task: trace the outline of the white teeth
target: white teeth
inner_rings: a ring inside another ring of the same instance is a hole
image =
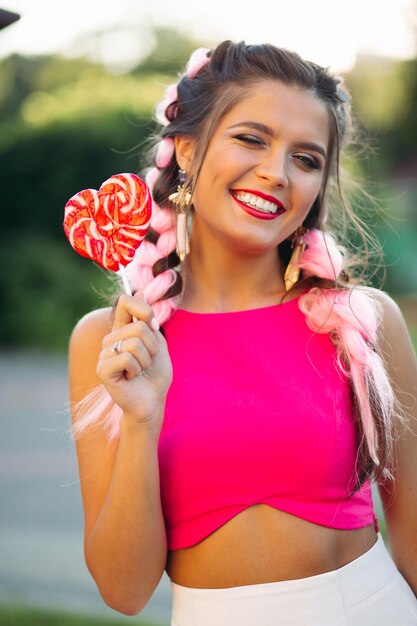
[[[237,199],[252,207],[265,212],[272,213],[278,213],[278,208],[276,204],[272,202],[264,200],[258,196],[245,192],[234,194]]]

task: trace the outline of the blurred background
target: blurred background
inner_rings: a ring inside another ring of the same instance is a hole
[[[290,48],[344,76],[352,94],[362,144],[347,165],[377,203],[359,203],[358,211],[382,246],[385,270],[378,271],[372,281],[399,301],[414,340],[417,344],[417,1],[413,0],[353,0],[348,3],[326,0],[287,2],[264,0],[245,6],[236,0],[212,0],[204,5],[187,0],[138,0],[57,2],[0,0],[0,186],[1,190],[0,303],[0,384],[3,436],[0,441],[0,624],[95,624],[127,622],[169,624],[170,589],[165,576],[145,611],[136,618],[121,617],[104,605],[85,567],[82,552],[82,513],[75,456],[68,432],[66,347],[72,327],[83,314],[102,305],[111,285],[104,271],[74,253],[61,230],[65,202],[80,189],[98,186],[112,174],[124,171],[138,172],[141,167],[141,148],[154,126],[152,108],[197,46],[211,47],[226,38],[254,43],[264,41]]]

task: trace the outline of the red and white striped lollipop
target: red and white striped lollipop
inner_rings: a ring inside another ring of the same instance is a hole
[[[107,269],[114,271],[121,271],[126,290],[129,291],[123,271],[124,267],[133,259],[136,250],[143,240],[150,225],[152,206],[152,197],[146,184],[137,175],[126,173],[112,176],[102,184],[99,190],[91,189],[81,190],[66,203],[63,227],[66,235],[73,248],[81,255],[91,259]]]

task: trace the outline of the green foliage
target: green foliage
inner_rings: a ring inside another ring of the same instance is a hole
[[[372,57],[360,57],[356,67],[345,77],[352,92],[354,109],[361,139],[360,157],[356,162],[356,168],[366,179],[375,181],[369,191],[378,201],[379,211],[372,211],[372,230],[379,240],[384,252],[386,271],[385,289],[394,293],[417,292],[417,182],[416,171],[417,163],[415,146],[417,142],[417,59],[397,61]]]
[[[391,153],[398,157],[398,161],[403,161],[408,158],[416,159],[417,131],[417,58],[400,63],[398,67],[398,72],[402,83],[405,87],[406,95],[401,113],[395,121],[390,127],[386,139],[387,148]]]
[[[99,114],[90,124],[83,120],[76,120],[66,123],[56,123],[40,128],[29,128],[15,141],[0,149],[0,183],[2,190],[2,211],[8,234],[23,231],[47,233],[55,236],[61,233],[64,207],[68,199],[82,188],[97,187],[111,175],[123,171],[137,171],[140,165],[137,145],[143,142],[152,129],[149,120],[138,118],[133,126],[120,111],[113,114]]]
[[[0,311],[0,344],[7,347],[15,346],[39,348],[44,347],[50,350],[65,350],[72,327],[88,311],[108,304],[100,293],[110,293],[112,286],[107,273],[95,264],[78,256],[70,247],[62,233],[54,237],[44,234],[24,233],[11,237],[0,247],[0,264],[2,268],[0,275],[0,291],[5,295]]]
[[[5,87],[0,103],[2,118],[0,125],[0,169],[2,233],[0,287],[4,296],[0,304],[0,344],[6,346],[42,347],[65,350],[72,327],[83,314],[106,303],[95,293],[112,289],[109,274],[75,253],[65,238],[62,227],[65,205],[70,197],[82,188],[97,187],[112,174],[125,171],[138,172],[141,168],[140,147],[154,130],[150,109],[171,79],[163,75],[139,77],[109,75],[102,67],[81,59],[71,60],[54,57],[25,58],[16,55],[0,63],[0,84]]]
[[[411,327],[410,330],[410,334],[414,347],[416,353],[417,355],[417,330],[415,327]]]
[[[126,624],[131,623],[131,618],[127,617],[122,617],[113,619],[61,612],[59,611],[52,611],[45,609],[24,607],[2,606],[0,609],[0,626],[126,626]],[[148,621],[134,619],[137,626],[156,626],[156,624]]]
[[[153,74],[162,73],[176,75],[185,64],[194,50],[202,45],[201,43],[192,38],[185,35],[181,35],[176,31],[170,28],[159,27],[154,30],[154,45],[148,56],[133,70],[132,74]]]
[[[349,85],[353,92],[355,109],[364,123],[372,128],[387,129],[396,123],[397,117],[402,113],[406,104],[408,82],[404,81],[397,63],[392,63],[378,57],[365,57],[360,59],[354,70],[348,77]]]
[[[151,111],[167,85],[173,81],[193,50],[203,44],[169,29],[160,28],[154,32],[155,45],[148,55],[130,74],[114,75],[98,64],[84,59],[67,59],[56,56],[26,57],[14,55],[0,62],[0,168],[2,235],[0,284],[3,296],[0,303],[0,340],[3,345],[46,346],[56,349],[65,347],[72,327],[85,312],[103,304],[93,289],[108,290],[110,284],[104,272],[72,251],[63,234],[62,225],[64,207],[68,199],[82,188],[98,186],[112,174],[125,171],[139,172],[144,164],[140,152],[154,128]],[[349,170],[385,182],[393,168],[414,154],[417,140],[417,60],[407,62],[375,65],[362,63],[347,78],[353,92],[355,107],[362,125],[373,137],[378,150],[364,150],[364,159],[349,161]],[[387,221],[375,212],[370,220],[367,206],[358,210],[384,243],[389,263],[387,289],[393,291],[417,289],[417,265],[415,249],[417,226],[416,197],[395,192],[393,201],[383,202],[389,208]]]
[[[365,129],[369,141],[365,151],[367,172],[374,178],[382,178],[400,163],[410,158],[415,159],[415,148],[417,140],[417,59],[398,61],[367,56],[360,58],[356,66],[346,77],[347,83],[352,92],[355,115],[359,126]]]

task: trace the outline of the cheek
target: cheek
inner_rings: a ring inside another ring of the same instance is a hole
[[[320,192],[322,185],[323,177],[320,173],[320,176],[315,177],[311,178],[307,181],[304,179],[298,187],[298,192],[299,203],[305,208],[309,209],[316,199]]]
[[[213,192],[213,186],[220,184],[226,187],[230,187],[250,170],[256,162],[256,156],[248,150],[244,151],[240,146],[219,144],[211,147],[205,158],[200,174],[204,182],[205,188]]]

